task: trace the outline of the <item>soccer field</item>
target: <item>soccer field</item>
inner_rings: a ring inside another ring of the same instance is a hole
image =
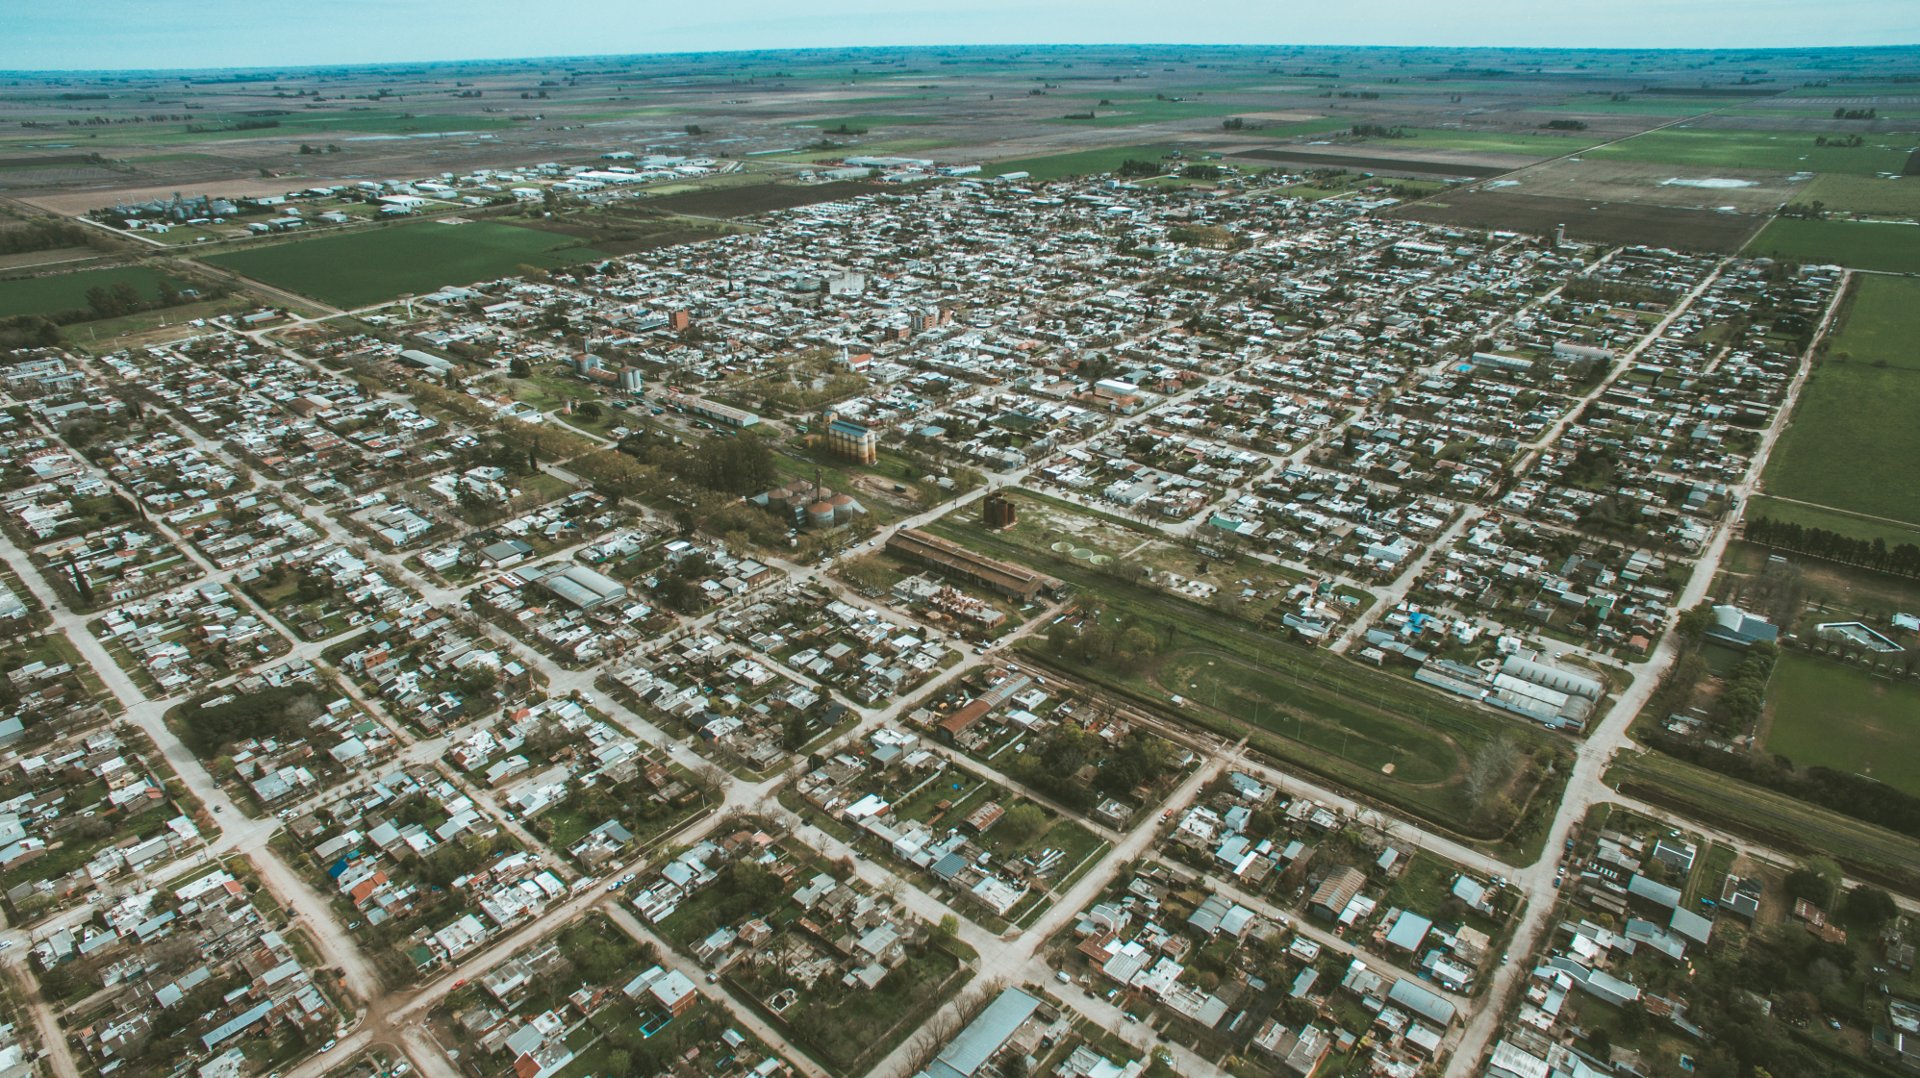
[[[1920,795],[1920,686],[1877,677],[1841,663],[1788,652],[1779,657],[1768,692],[1773,718],[1766,750],[1788,757],[1798,767],[1819,766],[1866,775],[1911,794]]]
[[[205,260],[243,275],[344,308],[367,306],[404,294],[432,292],[440,287],[520,274],[524,265],[547,268],[605,257],[589,248],[568,245],[578,241],[552,233],[495,222],[446,223],[421,222],[290,242],[211,256]]]

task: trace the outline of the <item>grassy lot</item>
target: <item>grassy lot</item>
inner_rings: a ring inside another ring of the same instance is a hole
[[[1653,131],[1592,151],[1593,156],[1713,169],[1717,168],[1794,172],[1843,173],[1862,176],[1901,172],[1913,144],[1913,137],[1905,134],[1868,134],[1863,145],[1855,147],[1817,146],[1813,132],[1787,133],[1722,130],[1699,127],[1677,127]]]
[[[1783,501],[1762,495],[1754,497],[1747,504],[1744,515],[1749,518],[1765,517],[1776,521],[1799,524],[1807,528],[1818,528],[1844,535],[1867,540],[1882,539],[1892,548],[1906,542],[1920,544],[1920,527],[1909,528],[1880,520],[1835,510]]]
[[[831,134],[843,127],[853,131],[870,131],[881,128],[935,124],[942,122],[940,118],[928,115],[902,114],[866,114],[802,121],[787,125],[798,128],[818,128],[823,132]]]
[[[1920,369],[1901,369],[1916,362],[1909,343],[1920,330],[1920,287],[1911,281],[1864,280],[1826,361],[1810,377],[1793,416],[1766,468],[1764,488],[1776,495],[1902,521],[1920,522],[1920,488],[1909,482],[1910,464],[1920,453]]]
[[[1920,687],[1875,676],[1854,667],[1789,651],[1780,656],[1767,692],[1772,716],[1766,750],[1789,757],[1797,767],[1818,766],[1867,775],[1908,793],[1920,794]]]
[[[1803,202],[1822,201],[1830,213],[1836,211],[1869,215],[1920,219],[1920,185],[1910,178],[1892,179],[1841,174],[1825,174],[1816,178],[1795,200]]]
[[[1002,175],[1012,172],[1027,172],[1033,180],[1040,181],[1072,176],[1085,176],[1112,172],[1129,159],[1158,161],[1175,147],[1160,145],[1128,145],[1083,151],[998,161],[985,167],[990,175]]]
[[[152,299],[157,293],[163,274],[147,266],[128,265],[108,269],[86,270],[70,273],[0,281],[0,318],[28,315],[45,315],[88,309],[86,292],[96,287],[109,288],[122,283],[130,284],[145,298]]]
[[[1805,263],[1832,263],[1862,269],[1904,273],[1920,272],[1920,226],[1898,223],[1782,218],[1770,222],[1748,245],[1743,254],[1752,257],[1767,257]]]
[[[340,307],[366,306],[409,292],[426,293],[447,285],[461,285],[488,278],[519,274],[524,266],[548,267],[596,259],[601,254],[590,248],[568,245],[576,241],[549,233],[495,222],[477,222],[460,225],[425,222],[321,237],[215,255],[206,261],[269,284],[299,292]]]
[[[1852,874],[1910,893],[1920,890],[1920,840],[1822,809],[1797,799],[1653,753],[1619,757],[1605,777],[1608,783],[1623,792],[1675,810],[1700,822],[1750,836],[1793,853],[1832,857]]]

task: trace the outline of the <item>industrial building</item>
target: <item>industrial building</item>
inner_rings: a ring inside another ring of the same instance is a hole
[[[867,425],[840,417],[829,411],[826,432],[828,447],[835,455],[866,465],[876,464],[878,457],[878,432]]]
[[[1063,586],[1059,580],[1020,566],[987,557],[918,529],[904,529],[888,538],[887,549],[898,555],[983,586],[1003,595],[1029,602],[1042,593],[1057,593]]]
[[[557,597],[585,611],[590,611],[625,598],[628,593],[624,584],[594,570],[580,565],[563,565],[538,578],[538,584]]]

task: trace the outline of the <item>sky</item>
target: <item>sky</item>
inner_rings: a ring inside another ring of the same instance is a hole
[[[705,0],[692,4],[653,0],[330,0],[308,5],[242,0],[68,0],[7,0],[0,43],[0,70],[79,70],[274,66],[818,47],[966,44],[1094,44],[1123,43],[1743,48],[1920,44],[1920,0],[1371,0],[1335,4],[1322,0],[1156,0],[957,0],[942,4],[897,0]]]

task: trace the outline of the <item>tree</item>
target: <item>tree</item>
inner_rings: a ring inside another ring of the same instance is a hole
[[[1015,846],[1021,845],[1035,837],[1046,826],[1047,818],[1043,809],[1033,804],[1022,804],[1009,809],[993,829],[998,837]]]
[[[1841,919],[1855,930],[1872,934],[1898,915],[1898,908],[1893,898],[1886,891],[1867,885],[1861,885],[1847,892],[1840,907]]]
[[[523,358],[516,357],[509,361],[509,376],[518,379],[523,379],[531,376],[532,372],[530,363]]]

